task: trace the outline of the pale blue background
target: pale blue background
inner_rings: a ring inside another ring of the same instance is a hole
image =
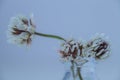
[[[58,53],[60,42],[56,40],[39,37],[35,37],[33,41],[31,46],[28,48],[24,48],[26,47],[21,48],[11,44],[9,44],[5,41],[7,40],[6,35],[7,26],[8,26],[10,18],[19,14],[23,14],[28,16],[32,13],[34,13],[35,17],[34,19],[37,26],[37,31],[45,33],[56,34],[62,36],[66,38],[71,38],[72,36],[76,39],[78,39],[82,38],[88,40],[93,35],[97,32],[100,33],[104,33],[109,36],[112,46],[112,53],[110,57],[108,59],[97,64],[97,69],[98,77],[102,80],[120,80],[120,0],[0,0],[0,80],[62,80],[62,77],[64,73],[64,69],[63,64],[59,61],[59,57]]]

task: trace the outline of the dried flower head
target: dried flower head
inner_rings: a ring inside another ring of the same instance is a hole
[[[84,49],[82,42],[77,42],[73,40],[68,40],[70,41],[65,41],[67,42],[63,43],[62,48],[60,51],[61,56],[63,61],[66,61],[64,62],[69,61],[70,61],[74,62],[79,65],[82,65],[87,62],[87,58],[86,60],[83,54],[83,47]]]
[[[79,65],[82,65],[87,62],[91,60],[92,59],[99,60],[104,59],[108,57],[110,52],[110,44],[103,38],[104,37],[100,35],[98,36],[86,43],[79,42],[73,41],[75,40],[70,40],[63,43],[62,49],[60,51],[61,56],[63,61],[72,61]]]
[[[26,19],[28,18],[22,15],[20,16],[14,17],[12,18],[10,23],[9,26],[9,30],[7,31],[8,35],[7,33],[8,40],[9,42],[17,44],[17,45],[30,44],[34,33],[35,31],[35,25],[33,24],[32,17],[30,19]]]
[[[105,40],[104,36],[101,36],[101,34],[99,35],[90,41],[86,44],[86,49],[87,55],[89,52],[89,56],[92,56],[96,58],[97,59],[104,59],[108,57],[110,52],[110,44]]]
[[[60,51],[61,54],[63,58],[67,59],[71,59],[72,60],[76,58],[79,53],[77,52],[81,51],[79,49],[79,44],[75,42],[72,40],[69,41],[64,43],[63,45],[63,49],[61,50]]]

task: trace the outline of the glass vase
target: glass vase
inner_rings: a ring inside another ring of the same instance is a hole
[[[79,65],[79,66],[73,63],[65,63],[65,72],[64,76],[62,80],[100,80],[97,78],[96,71],[96,61],[93,59],[90,60],[84,64],[83,65]]]

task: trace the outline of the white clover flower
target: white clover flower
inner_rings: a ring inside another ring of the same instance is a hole
[[[87,43],[86,42],[85,51],[86,53],[85,54],[89,57],[95,57],[97,59],[104,59],[108,57],[110,53],[110,45],[106,39],[105,38],[104,34],[100,34],[98,35],[97,33],[97,36],[91,40]]]
[[[32,19],[33,18],[27,19],[28,18],[22,15],[19,16],[15,17],[12,17],[12,18],[8,27],[9,27],[8,31],[7,32],[8,42],[13,43],[19,45],[30,44],[32,40],[32,38],[34,34],[35,30],[35,26]]]
[[[103,34],[102,35],[98,35],[93,39],[86,43],[78,42],[72,39],[72,40],[65,41],[63,45],[62,44],[62,49],[60,51],[61,56],[63,61],[66,62],[74,61],[77,66],[80,67],[84,64],[88,62],[89,62],[90,58],[95,58],[93,59],[99,60],[104,59],[108,57],[110,52],[110,45],[107,40],[104,39]]]
[[[73,61],[78,65],[84,65],[82,64],[86,63],[86,61],[83,55],[83,50],[82,52],[83,46],[81,42],[78,42],[74,40],[68,40],[70,41],[66,41],[63,45],[61,50],[60,51],[61,56],[63,61],[68,62]]]

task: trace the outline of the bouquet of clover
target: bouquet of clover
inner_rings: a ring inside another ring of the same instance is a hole
[[[59,51],[59,52],[61,56],[61,61],[66,65],[70,64],[69,65],[69,69],[66,72],[63,78],[63,80],[99,80],[96,77],[95,68],[96,62],[100,60],[105,59],[109,56],[110,50],[110,44],[106,40],[102,34],[100,34],[95,37],[89,41],[87,42],[77,41],[73,40],[75,39],[67,40],[59,36],[55,35],[39,33],[40,32],[36,32],[36,27],[33,21],[33,14],[29,19],[25,16],[21,15],[22,16],[13,17],[9,25],[9,29],[7,33],[8,40],[11,44],[12,43],[19,45],[29,45],[31,42],[34,35],[36,35],[44,37],[52,38],[60,40],[64,41],[63,42],[61,48]]]

